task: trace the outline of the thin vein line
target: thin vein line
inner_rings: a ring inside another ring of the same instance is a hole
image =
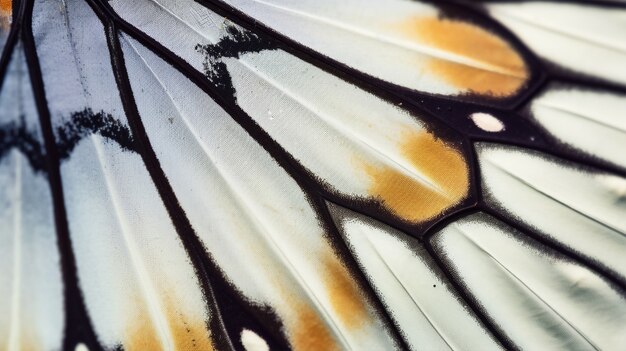
[[[175,194],[161,166],[149,140],[135,102],[125,65],[124,55],[120,45],[117,28],[113,22],[105,23],[107,39],[111,55],[112,66],[122,101],[132,132],[138,143],[139,152],[161,198],[189,257],[192,262],[212,314],[211,321],[219,325],[219,330],[213,331],[222,335],[213,335],[213,341],[219,343],[218,347],[233,350],[234,348],[221,318],[220,311],[216,301],[210,279],[205,267],[208,261],[201,259],[206,253],[201,252],[203,247],[190,223]]]
[[[34,0],[26,0],[24,7],[24,22],[21,33],[35,101],[44,142],[48,176],[53,203],[53,211],[61,262],[62,273],[64,288],[64,300],[65,314],[63,342],[63,350],[72,350],[77,343],[82,341],[93,351],[103,350],[96,337],[84,303],[83,296],[78,284],[76,261],[73,251],[67,218],[59,161],[56,143],[46,97],[44,83],[37,53],[32,27],[32,16],[34,4]]]

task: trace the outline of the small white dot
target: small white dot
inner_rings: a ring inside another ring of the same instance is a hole
[[[246,351],[269,351],[269,347],[266,341],[259,336],[259,335],[252,331],[247,329],[242,329],[240,337],[241,337],[241,341]]]
[[[76,344],[75,351],[89,351],[88,347],[85,344],[81,343],[77,345]]]
[[[505,128],[504,124],[499,119],[488,113],[477,112],[470,115],[470,117],[476,126],[481,129],[488,132],[502,132]]]

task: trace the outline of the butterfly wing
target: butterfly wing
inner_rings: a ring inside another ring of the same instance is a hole
[[[624,140],[620,113],[626,91],[620,73],[621,6],[536,3],[435,4],[412,1],[363,2],[232,0],[50,1],[24,0],[15,3],[12,30],[7,35],[1,62],[0,179],[4,187],[2,211],[3,294],[0,334],[10,348],[72,349],[81,343],[90,349],[268,350],[411,349],[613,349],[623,344],[626,270],[620,258],[624,251],[624,159],[617,150]],[[582,50],[590,53],[587,60],[570,54]],[[576,25],[583,17],[589,31]]]

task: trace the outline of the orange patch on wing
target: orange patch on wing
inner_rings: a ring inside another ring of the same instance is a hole
[[[430,17],[417,17],[408,20],[400,24],[400,32],[412,38],[417,38],[420,42],[449,53],[469,60],[472,62],[454,62],[448,59],[440,58],[433,58],[429,60],[428,67],[432,72],[457,88],[471,91],[478,94],[503,97],[512,95],[524,86],[529,76],[528,69],[520,54],[508,43],[498,36],[470,23],[453,20]]]
[[[290,337],[293,349],[297,351],[319,351],[317,350],[334,351],[340,349],[327,326],[316,311],[312,309],[309,305],[303,303],[297,305],[296,309],[297,313],[297,318]]]
[[[4,31],[9,29],[12,13],[12,0],[0,0],[0,29]]]
[[[11,14],[12,10],[12,0],[0,0],[0,10],[2,13],[3,14]]]
[[[209,351],[214,349],[210,338],[210,334],[204,321],[189,318],[181,313],[177,312],[170,302],[165,308],[168,330],[174,350],[188,350]],[[139,311],[128,331],[128,335],[123,345],[125,350],[130,351],[152,350],[157,351],[166,349],[162,342],[148,313],[145,311]]]
[[[124,343],[124,350],[130,351],[151,350],[157,351],[164,350],[152,322],[146,313],[144,312],[135,317],[132,325],[128,326],[128,336]]]
[[[365,299],[360,293],[357,284],[350,275],[346,267],[331,253],[321,255],[322,281],[330,303],[329,313],[333,316],[347,328],[358,328],[368,321],[369,313]],[[279,288],[284,301],[288,303],[294,314],[291,318],[284,320],[290,342],[293,349],[299,351],[311,351],[324,350],[333,351],[342,349],[328,324],[314,307],[300,295],[294,292],[293,287],[277,282]]]
[[[309,351],[326,350],[333,351],[341,349],[328,326],[317,311],[311,306],[310,302],[305,301],[300,295],[294,291],[294,286],[285,284],[284,281],[276,281],[276,286],[284,301],[288,304],[290,309],[294,313],[288,318],[283,320],[292,349],[296,351]]]
[[[469,171],[467,163],[462,154],[434,136],[430,133],[424,132],[411,132],[404,137],[401,147],[403,154],[420,174],[428,178],[438,189],[432,187],[396,169],[384,166],[380,167],[365,163],[364,167],[371,180],[369,194],[380,200],[384,206],[400,217],[411,222],[418,222],[431,219],[458,203],[467,196],[469,189]]]
[[[368,314],[366,302],[360,292],[356,283],[349,274],[347,269],[332,255],[325,259],[324,266],[325,271],[324,282],[325,287],[330,298],[330,302],[334,311],[343,322],[350,328],[356,328],[363,324],[368,318]]]
[[[210,337],[206,322],[201,320],[186,321],[182,315],[180,315],[178,320],[170,326],[173,336],[175,348],[177,350],[189,350],[208,351],[213,350],[213,346]]]

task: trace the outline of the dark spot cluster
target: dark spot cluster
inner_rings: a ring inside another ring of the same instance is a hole
[[[17,122],[15,121],[0,125],[0,161],[8,154],[11,149],[16,148],[24,154],[28,160],[33,170],[38,171],[44,171],[45,167],[43,147],[37,137],[36,133],[28,129],[23,116]]]
[[[98,134],[120,145],[126,151],[136,151],[136,143],[129,128],[109,114],[102,111],[95,113],[89,108],[71,114],[69,120],[56,128],[57,140],[57,151],[60,160],[68,159],[76,145],[84,138],[94,134]],[[46,172],[46,155],[43,144],[36,131],[29,130],[23,116],[18,120],[0,124],[0,162],[14,148],[19,150],[27,159],[33,170],[37,172]]]
[[[113,117],[111,114],[101,111],[94,113],[89,107],[84,110],[72,113],[69,121],[56,128],[57,142],[57,148],[60,159],[65,159],[69,157],[72,151],[81,140],[86,137],[93,134],[98,134],[108,139],[116,142],[124,149],[128,151],[136,151],[135,141],[132,136],[129,128]]]
[[[195,49],[204,56],[203,66],[205,75],[214,86],[219,89],[228,96],[234,96],[235,92],[226,65],[220,60],[223,58],[238,58],[243,54],[255,52],[260,52],[264,50],[273,50],[278,48],[277,44],[273,41],[258,35],[252,32],[231,24],[225,24],[225,28],[227,35],[215,44],[208,44],[206,45],[196,44]]]

